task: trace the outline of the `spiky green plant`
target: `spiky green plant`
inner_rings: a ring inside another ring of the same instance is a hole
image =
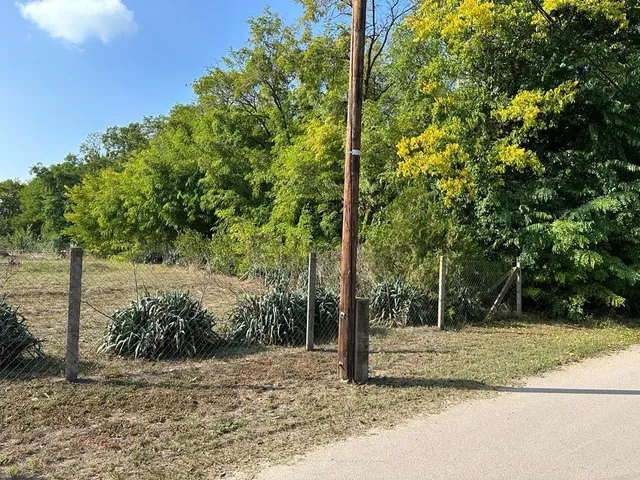
[[[248,297],[238,305],[237,309],[232,313],[230,321],[236,338],[249,344],[262,345],[300,345],[305,339],[305,330],[306,300],[301,292],[292,292],[283,288],[277,288],[272,291],[262,295]]]
[[[0,365],[13,363],[27,356],[34,358],[43,357],[40,340],[30,333],[26,326],[24,317],[19,313],[17,308],[13,308],[4,300],[0,299]]]
[[[436,311],[437,305],[435,300],[430,300],[427,295],[405,281],[396,279],[384,281],[374,285],[371,294],[371,316],[374,323],[391,326],[425,325],[436,321]]]
[[[235,339],[248,344],[265,346],[270,345],[296,346],[304,344],[306,336],[307,293],[302,291],[293,291],[279,284],[275,289],[262,295],[247,297],[231,315],[230,320]],[[338,315],[338,297],[335,293],[319,288],[316,294],[315,323],[316,340],[333,338],[337,335]]]
[[[106,338],[99,349],[116,355],[157,360],[165,358],[190,357],[211,353],[219,340],[219,336],[213,331],[215,320],[213,315],[203,308],[200,302],[192,300],[187,292],[160,292],[131,303],[129,308],[117,311],[110,316]]]
[[[326,289],[321,286],[316,290],[315,319],[316,324],[314,329],[316,341],[331,340],[337,338],[339,313],[339,295],[330,289]]]

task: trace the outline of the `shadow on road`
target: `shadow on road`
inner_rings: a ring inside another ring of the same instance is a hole
[[[467,390],[480,390],[510,393],[558,394],[606,395],[623,395],[631,396],[640,395],[640,390],[572,388],[517,387],[495,386],[478,381],[466,379],[418,378],[384,377],[373,377],[369,379],[369,384],[391,388],[413,388],[417,387],[428,388],[437,388]]]
[[[587,389],[565,388],[548,388],[526,387],[495,387],[494,389],[500,392],[525,393],[537,393],[560,394],[575,394],[598,395],[640,395],[640,390],[628,390],[606,389]]]

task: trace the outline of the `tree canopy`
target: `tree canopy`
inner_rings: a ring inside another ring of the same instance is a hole
[[[580,316],[592,308],[632,307],[637,303],[634,287],[640,276],[638,260],[640,173],[640,8],[633,0],[369,0],[367,26],[361,198],[361,238],[384,275],[406,275],[419,282],[426,261],[437,255],[482,255],[494,260],[520,257],[528,272],[528,296],[557,314]],[[223,270],[237,273],[268,257],[304,255],[309,249],[332,249],[340,243],[344,146],[347,104],[350,2],[338,0],[299,0],[305,13],[298,23],[290,25],[268,10],[252,20],[246,45],[229,53],[193,83],[196,101],[175,107],[165,116],[90,135],[76,153],[49,167],[35,166],[29,182],[6,181],[0,184],[0,236],[28,235],[45,242],[62,243],[72,239],[100,255],[180,249],[185,256],[206,250]]]
[[[435,43],[441,52],[422,68],[424,94],[431,98],[430,119],[421,134],[403,139],[398,148],[400,175],[412,177],[428,176],[435,180],[442,197],[460,222],[473,227],[477,241],[497,254],[520,255],[530,269],[536,287],[529,291],[530,296],[551,302],[559,312],[580,315],[587,304],[620,307],[633,296],[633,287],[639,278],[638,250],[640,157],[638,153],[640,109],[638,5],[631,1],[516,0],[495,2],[479,0],[425,0],[409,22],[419,42]]]

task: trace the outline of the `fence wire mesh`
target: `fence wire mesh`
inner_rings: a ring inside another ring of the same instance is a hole
[[[66,343],[69,273],[69,262],[67,258],[50,254],[13,254],[3,253],[0,259],[0,380],[29,379],[47,377],[58,377],[63,373]]]
[[[171,371],[202,360],[244,355],[272,347],[303,347],[307,342],[308,285],[309,265],[305,262],[290,262],[279,268],[254,267],[245,275],[233,276],[216,273],[208,265],[149,264],[103,259],[86,254],[83,263],[79,346],[80,376],[116,377],[137,372],[157,371],[156,361],[163,361],[162,371]],[[66,348],[70,266],[69,257],[49,254],[6,254],[0,260],[0,380],[58,377],[63,376]],[[371,324],[386,328],[432,326],[438,323],[438,300],[439,260],[427,261],[419,277],[391,276],[378,272],[366,250],[359,253],[357,295],[370,299]],[[446,324],[456,325],[484,321],[490,313],[496,316],[511,314],[515,308],[515,283],[507,281],[513,266],[508,263],[458,259],[447,263]],[[313,343],[320,349],[334,350],[338,332],[340,268],[340,252],[329,251],[317,255]]]
[[[456,259],[447,263],[446,321],[455,325],[477,323],[510,315],[515,312],[516,304],[516,286],[514,265],[508,262],[460,259]]]

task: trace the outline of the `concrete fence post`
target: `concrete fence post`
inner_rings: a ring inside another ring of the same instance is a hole
[[[369,367],[369,327],[370,323],[369,314],[369,299],[358,298],[356,301],[356,338],[355,357],[354,380],[357,383],[365,383],[368,381]]]
[[[438,328],[443,331],[444,328],[445,317],[446,311],[446,260],[444,256],[440,256],[439,289],[438,314]]]
[[[83,249],[73,247],[70,253],[70,272],[69,295],[68,321],[67,332],[67,345],[65,367],[65,377],[68,382],[76,382],[78,378],[79,364],[79,335],[81,304],[82,279],[83,261]]]
[[[317,256],[315,252],[311,252],[309,257],[308,278],[307,314],[306,346],[306,351],[312,351],[314,348],[315,334],[314,330],[315,324],[315,314],[316,292],[317,264]]]
[[[517,273],[516,284],[516,318],[522,318],[522,271],[520,259],[518,257],[516,264]]]

